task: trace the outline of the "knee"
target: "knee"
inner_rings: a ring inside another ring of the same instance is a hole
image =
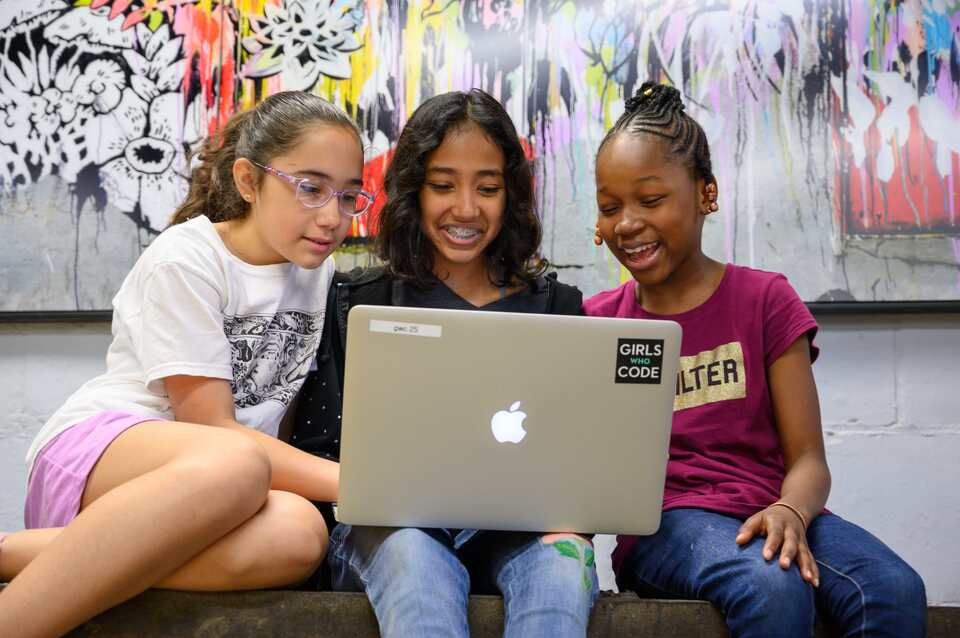
[[[776,560],[769,562],[760,560],[751,562],[749,568],[737,586],[730,589],[733,595],[729,601],[727,613],[736,613],[746,610],[763,617],[780,619],[785,622],[812,622],[815,615],[814,593],[812,586],[804,581],[796,565],[784,570]]]
[[[811,586],[803,580],[797,568],[793,565],[788,569],[783,569],[776,560],[755,566],[751,575],[751,580],[754,584],[753,589],[762,591],[767,598],[780,599],[801,597],[807,594],[812,594]]]
[[[176,464],[182,476],[181,485],[188,489],[192,487],[208,499],[208,512],[215,513],[218,509],[230,512],[241,520],[245,520],[257,512],[264,504],[270,491],[271,475],[271,464],[265,450],[254,440],[242,434],[228,431],[220,431],[182,457]]]
[[[920,611],[925,615],[927,603],[926,599],[925,586],[921,577],[911,566],[899,558],[888,561],[883,561],[878,567],[879,574],[875,581],[875,590],[872,597],[878,598],[880,603],[892,609]]]
[[[395,563],[408,569],[412,569],[430,562],[430,558],[446,550],[436,538],[426,531],[418,528],[402,528],[400,529],[387,531],[376,551],[376,557],[383,562]]]
[[[370,532],[379,542],[376,547],[370,547],[368,551],[371,557],[368,571],[396,582],[402,581],[418,583],[418,587],[425,587],[432,583],[454,584],[460,582],[468,582],[469,578],[462,564],[453,552],[452,548],[447,545],[431,531],[415,528],[386,529],[382,528],[371,528]]]
[[[572,534],[546,535],[541,539],[531,565],[514,565],[514,569],[519,569],[552,591],[551,598],[562,600],[570,610],[580,608],[588,610],[592,604],[597,588],[597,581],[594,550],[590,542],[579,536]],[[525,563],[522,554],[516,558]]]
[[[266,559],[265,567],[287,583],[301,582],[310,576],[322,562],[328,546],[328,532],[322,516],[315,506],[305,499],[289,492],[271,491],[264,507],[258,515],[263,517],[270,530],[271,546],[260,556],[239,556],[240,560],[233,568],[240,574],[258,569]]]
[[[302,573],[304,578],[309,577],[324,559],[328,545],[328,530],[321,514],[311,503],[300,497],[295,497],[299,503],[295,507],[291,507],[290,525],[289,534],[291,541],[288,559],[292,568]]]

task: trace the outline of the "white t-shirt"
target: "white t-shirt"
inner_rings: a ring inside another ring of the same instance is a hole
[[[275,437],[283,414],[303,383],[320,342],[327,294],[335,268],[332,257],[312,271],[288,263],[255,267],[230,254],[210,220],[202,215],[162,232],[141,255],[113,300],[112,341],[106,356],[107,372],[79,388],[41,429],[27,453],[26,462],[31,471],[36,455],[54,437],[79,422],[105,411],[119,411],[168,421],[175,418],[162,379],[176,374],[226,379],[231,382],[237,421]]]

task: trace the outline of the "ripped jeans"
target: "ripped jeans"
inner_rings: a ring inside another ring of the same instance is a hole
[[[742,547],[733,542],[742,521],[732,517],[692,508],[664,511],[660,529],[651,536],[640,537],[620,569],[618,580],[621,589],[633,589],[642,595],[708,600],[723,612],[732,637],[812,637],[816,613],[822,613],[840,627],[842,636],[908,638],[924,636],[927,610],[924,586],[918,574],[883,543],[863,529],[833,514],[823,513],[812,522],[807,533],[808,545],[819,567],[820,585],[817,589],[803,581],[795,563],[786,571],[775,561],[764,561],[761,552],[765,539],[755,538]]]
[[[586,541],[569,535],[545,544],[542,534],[486,531],[471,534],[472,530],[365,527],[340,524],[332,531],[328,556],[335,591],[365,591],[375,611],[383,637],[468,637],[467,605],[470,593],[491,594],[500,591],[505,599],[505,636],[584,637],[598,587],[592,547]]]

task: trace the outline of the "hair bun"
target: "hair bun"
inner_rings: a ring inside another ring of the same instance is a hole
[[[632,113],[643,107],[655,105],[672,110],[684,110],[680,92],[674,87],[654,82],[647,81],[643,83],[633,96],[626,101],[625,106],[626,113]]]

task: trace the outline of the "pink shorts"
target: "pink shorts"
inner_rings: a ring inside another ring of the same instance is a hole
[[[79,511],[88,476],[108,446],[124,431],[138,423],[157,419],[153,417],[136,416],[125,412],[106,411],[84,420],[63,431],[43,447],[35,460],[28,486],[24,512],[25,528],[63,527],[75,518]]]

